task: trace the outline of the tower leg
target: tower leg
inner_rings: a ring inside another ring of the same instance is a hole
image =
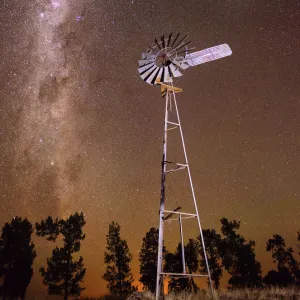
[[[212,297],[214,297],[213,288],[209,266],[206,252],[204,240],[201,223],[196,200],[191,174],[187,156],[185,144],[181,125],[178,109],[175,93],[172,93],[176,111],[177,119],[178,121],[181,138],[183,149],[185,159],[187,167],[187,169],[193,200],[196,213],[200,234],[201,241],[204,253],[205,261],[207,269],[209,281],[210,288],[212,295]]]
[[[156,300],[159,300],[161,292],[163,293],[162,289],[163,285],[163,276],[161,275],[162,271],[163,249],[163,240],[164,220],[165,198],[165,192],[166,170],[167,148],[167,141],[168,111],[169,99],[169,95],[167,92],[166,96],[165,115],[164,129],[163,150],[162,165],[161,188],[160,204],[159,219],[159,227],[158,250],[157,268],[156,291]]]
[[[182,224],[182,215],[179,215],[179,220],[180,232],[181,244],[182,256],[182,260],[183,274],[186,274],[185,256],[184,243],[183,235]]]

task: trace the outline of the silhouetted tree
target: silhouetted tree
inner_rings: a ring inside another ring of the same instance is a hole
[[[277,263],[277,271],[272,270],[268,272],[268,273],[264,278],[264,283],[268,285],[286,286],[297,283],[299,279],[299,266],[293,255],[293,248],[286,248],[286,244],[284,239],[282,236],[275,234],[272,238],[268,240],[266,250],[272,252],[273,262]]]
[[[263,279],[264,284],[265,284],[268,286],[274,286],[285,287],[294,284],[294,280],[293,278],[287,269],[283,269],[279,271],[272,270],[267,273]]]
[[[182,250],[181,243],[179,243],[175,251],[175,253],[172,253],[167,251],[165,257],[165,261],[164,270],[165,272],[176,273],[182,273],[183,271],[182,256]],[[169,282],[168,285],[169,290],[176,293],[183,291],[187,291],[191,292],[192,290],[196,289],[195,284],[190,278],[184,277],[176,278],[172,277]]]
[[[297,285],[300,285],[300,260],[298,263],[298,269],[296,277],[297,279]],[[298,240],[300,243],[300,231],[298,231]],[[299,250],[300,250],[300,246],[300,244],[297,245]],[[298,255],[300,255],[300,251],[299,252]]]
[[[251,240],[248,242],[240,235],[235,232],[240,228],[240,222],[235,221],[229,221],[225,218],[222,218],[221,221],[222,226],[221,231],[224,237],[221,244],[220,249],[220,256],[222,257],[222,261],[223,265],[228,272],[231,276],[228,282],[233,288],[258,287],[262,285],[261,271],[261,267],[260,263],[256,260],[254,248],[255,242]]]
[[[158,245],[158,228],[151,228],[146,234],[146,235],[143,239],[142,247],[139,255],[140,267],[140,272],[141,276],[139,281],[144,285],[144,289],[148,290],[153,293],[155,292],[156,284],[157,267]]]
[[[198,269],[199,265],[199,245],[197,241],[198,240],[190,239],[185,247],[185,260],[188,274],[196,273]],[[198,291],[199,289],[194,280],[192,276],[190,279],[189,277],[190,283],[194,292]]]
[[[107,281],[108,283],[107,287],[112,294],[120,296],[127,296],[138,289],[132,285],[133,281],[133,277],[129,265],[132,259],[126,240],[120,238],[120,224],[113,222],[109,225],[109,230],[107,236],[106,235],[107,241],[106,250],[107,250],[104,254],[104,260],[107,265],[105,274],[103,275],[103,279]]]
[[[216,233],[216,231],[212,229],[212,230],[208,229],[204,229],[203,234],[206,252],[211,276],[214,286],[214,288],[218,289],[220,284],[220,279],[223,273],[221,262],[221,258],[219,252],[222,243],[222,239],[220,234]],[[204,254],[200,237],[198,237],[200,249],[199,253],[201,257],[200,262],[200,272],[207,273],[207,269]]]
[[[0,241],[0,294],[4,300],[8,296],[10,299],[17,298],[25,299],[26,290],[31,280],[33,273],[32,265],[36,255],[33,242],[31,240],[31,236],[33,232],[32,224],[26,218],[22,220],[19,216],[12,219],[11,223],[6,223],[2,229]]]
[[[64,299],[67,300],[69,296],[79,296],[84,289],[79,285],[83,280],[86,270],[83,266],[83,259],[80,255],[79,260],[74,260],[72,255],[80,250],[80,241],[85,238],[82,229],[86,222],[85,222],[83,213],[80,214],[76,213],[65,220],[56,218],[54,221],[50,215],[46,220],[42,220],[40,224],[36,222],[36,232],[38,236],[47,238],[47,240],[55,242],[58,236],[62,234],[64,246],[60,248],[56,247],[52,252],[52,257],[47,259],[47,271],[43,266],[40,270],[43,280],[44,285],[48,287],[48,293],[51,295],[64,295]]]
[[[300,242],[300,229],[298,232],[298,242]],[[298,244],[298,249],[300,250],[300,244]],[[298,253],[300,256],[300,252]]]

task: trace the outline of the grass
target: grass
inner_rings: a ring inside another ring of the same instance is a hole
[[[215,300],[300,300],[300,287],[280,288],[273,287],[275,288],[257,289],[229,290],[221,290],[215,293]],[[197,293],[186,293],[172,294],[166,295],[164,300],[212,300],[211,294],[206,291],[200,291]],[[137,297],[131,297],[130,300],[155,300],[155,296],[150,293],[137,293]],[[84,298],[81,300],[125,300],[126,298],[111,296],[105,296],[101,298]]]
[[[300,300],[300,289],[294,288],[285,288],[287,289],[279,288],[272,288],[268,289],[253,289],[231,290],[221,290],[215,293],[215,299],[222,300]],[[184,293],[175,295],[171,295],[168,297],[166,297],[166,300],[212,300],[211,294],[205,291],[202,291],[196,294],[192,294]]]

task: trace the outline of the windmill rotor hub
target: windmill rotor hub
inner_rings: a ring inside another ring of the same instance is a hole
[[[175,59],[177,55],[176,51],[172,51],[172,49],[171,47],[168,47],[161,49],[156,56],[155,61],[155,65],[158,67],[164,67],[168,66],[172,63],[172,59]]]

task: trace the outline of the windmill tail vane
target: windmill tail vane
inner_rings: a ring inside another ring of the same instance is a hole
[[[179,33],[174,37],[172,33],[167,37],[163,36],[159,39],[155,38],[153,46],[152,44],[147,51],[142,53],[142,57],[139,61],[139,66],[138,70],[141,78],[150,85],[157,85],[161,82],[164,83],[172,83],[174,77],[179,77],[183,75],[181,72],[191,67],[212,61],[231,55],[232,51],[228,44],[223,44],[194,52],[190,52],[195,48],[187,48],[191,41],[187,41],[187,35],[181,38]]]

